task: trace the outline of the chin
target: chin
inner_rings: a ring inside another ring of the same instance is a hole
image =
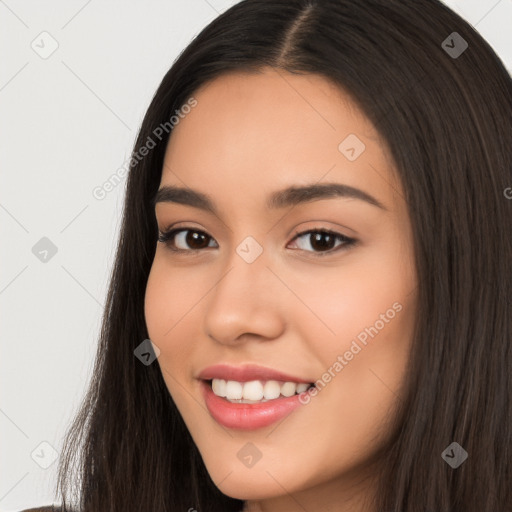
[[[281,487],[267,474],[267,478],[254,478],[249,475],[245,478],[232,474],[217,486],[220,491],[227,496],[235,499],[244,500],[262,500],[276,497],[282,495],[283,491]],[[287,489],[286,484],[282,485]],[[275,487],[269,485],[273,483]]]
[[[228,462],[228,456],[221,460],[213,453],[214,460],[212,464],[206,464],[207,471],[215,484],[222,493],[232,498],[243,500],[266,499],[281,496],[284,488],[288,493],[309,487],[314,484],[306,473],[302,474],[298,471],[299,461],[288,459],[282,453],[273,460],[269,458],[265,461],[264,457],[251,467],[246,467],[236,456],[232,462]]]

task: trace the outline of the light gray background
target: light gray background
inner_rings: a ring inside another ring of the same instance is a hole
[[[91,373],[124,197],[124,181],[100,201],[91,193],[121,167],[129,155],[140,123],[156,87],[176,57],[202,28],[237,0],[171,0],[135,1],[63,0],[50,2],[11,0],[0,1],[0,45],[2,49],[0,76],[1,135],[0,158],[0,218],[2,263],[0,267],[1,346],[0,371],[0,511],[9,512],[52,503],[57,461],[44,469],[52,460],[52,448],[61,451],[63,436],[84,393]],[[512,70],[512,0],[449,0],[445,2],[469,21],[493,46],[508,69]],[[33,246],[45,236],[58,248],[56,254],[43,263],[32,252]],[[36,54],[51,50],[53,44],[59,46],[47,59]]]

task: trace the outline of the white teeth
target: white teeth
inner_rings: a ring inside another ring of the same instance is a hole
[[[255,381],[242,382],[219,379],[212,379],[212,389],[215,395],[226,398],[229,400],[233,400],[250,403],[275,399],[281,396],[290,397],[297,393],[301,393],[307,390],[311,385],[306,383],[285,382],[281,382],[273,380],[265,381],[253,380]]]
[[[213,391],[217,396],[224,397],[226,396],[226,381],[222,379],[213,379],[212,383],[212,387]]]
[[[289,397],[295,394],[297,388],[297,384],[292,382],[285,382],[281,387],[281,394],[286,397]]]
[[[226,384],[226,398],[233,399],[242,399],[243,389],[242,383],[235,381],[227,381]]]
[[[243,388],[243,398],[249,400],[257,401],[263,399],[263,386],[260,381],[250,381],[244,383]]]
[[[306,383],[301,383],[297,385],[297,393],[301,393],[305,391],[309,388],[310,385]]]
[[[279,397],[281,392],[281,387],[278,381],[272,380],[266,382],[263,388],[263,392],[265,399],[274,399]]]

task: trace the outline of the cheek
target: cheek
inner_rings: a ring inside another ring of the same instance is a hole
[[[153,342],[159,340],[167,344],[173,341],[175,332],[179,330],[189,311],[201,298],[201,289],[197,287],[195,283],[190,283],[190,273],[186,273],[177,268],[170,267],[165,261],[165,257],[159,256],[157,251],[148,279],[145,295],[145,317],[149,335]]]
[[[187,364],[192,357],[192,351],[195,344],[188,342],[197,336],[197,318],[194,318],[194,310],[205,291],[191,284],[187,274],[178,268],[169,268],[164,259],[156,257],[148,279],[145,296],[145,318],[149,337],[160,350],[158,361],[164,378],[172,395],[189,376],[186,374]]]
[[[386,255],[384,251],[372,249],[364,253],[359,253],[338,268],[323,268],[309,273],[308,281],[296,279],[295,293],[303,300],[301,306],[304,314],[300,315],[302,326],[306,331],[302,334],[304,339],[316,344],[315,351],[321,355],[324,350],[332,356],[333,348],[342,352],[350,348],[352,340],[356,337],[362,344],[370,339],[391,337],[399,343],[399,335],[403,330],[405,339],[409,331],[408,319],[414,314],[413,307],[415,284],[414,272],[410,261],[396,254]],[[310,311],[304,311],[304,304]]]
[[[352,269],[350,275],[340,274],[340,279],[315,281],[315,286],[308,286],[309,293],[300,295],[309,299],[306,305],[319,316],[303,314],[301,339],[308,340],[308,349],[320,363],[321,372],[316,383],[319,390],[316,403],[305,406],[312,408],[305,413],[303,440],[309,444],[304,456],[318,473],[337,473],[371,456],[390,434],[386,424],[400,400],[410,348],[415,315],[415,298],[411,291],[415,287],[408,278],[402,279],[399,272],[371,272],[367,266],[365,273]],[[317,436],[313,441],[308,435],[312,427],[305,422],[315,417]]]
[[[329,268],[316,273],[308,283],[304,282],[296,291],[298,296],[307,298],[306,303],[310,311],[300,316],[301,339],[307,340],[309,350],[321,362],[320,388],[325,400],[343,404],[344,413],[340,422],[350,430],[343,418],[347,418],[362,431],[372,429],[395,403],[400,392],[411,346],[416,309],[415,276],[410,260],[391,252],[387,253],[383,250],[358,254],[357,262],[341,267],[335,271]]]

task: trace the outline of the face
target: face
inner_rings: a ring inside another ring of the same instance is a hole
[[[177,231],[158,242],[146,290],[145,313],[149,337],[161,352],[157,360],[168,388],[200,452],[210,476],[223,493],[272,510],[317,509],[336,500],[356,501],[368,463],[390,435],[386,425],[402,394],[415,314],[416,283],[410,222],[401,186],[384,142],[346,94],[321,76],[292,74],[267,68],[258,74],[230,73],[210,82],[194,93],[197,104],[175,127],[167,147],[160,187],[183,187],[189,194],[167,191],[156,204],[155,214],[160,232]],[[256,403],[240,403],[240,393]],[[302,391],[311,383],[316,387]]]

